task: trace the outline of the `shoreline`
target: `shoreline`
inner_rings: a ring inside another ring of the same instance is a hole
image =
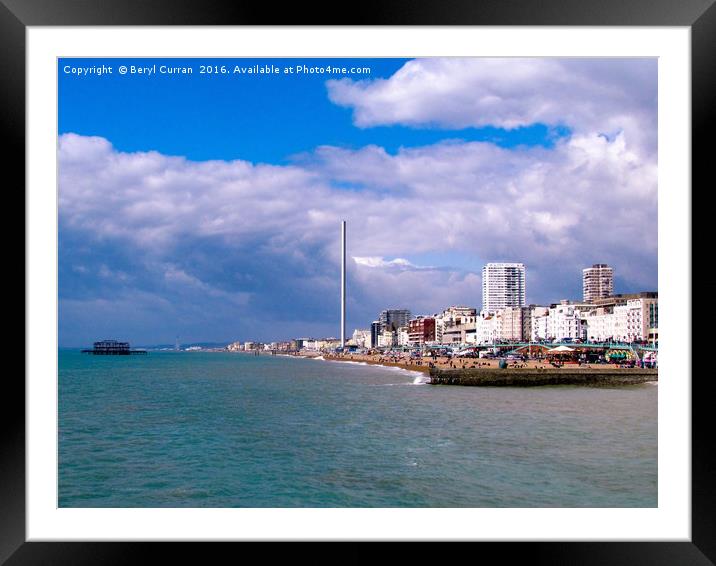
[[[571,385],[616,386],[658,382],[658,369],[624,368],[613,365],[589,365],[567,364],[558,368],[541,361],[532,360],[512,364],[506,368],[499,368],[499,360],[470,359],[457,361],[444,359],[423,360],[386,359],[379,355],[353,354],[343,355],[319,354],[315,356],[300,356],[310,358],[322,357],[326,361],[361,363],[386,367],[394,367],[423,374],[429,376],[428,383],[440,385],[487,386],[518,386]]]
[[[429,375],[430,373],[430,368],[426,365],[419,366],[396,362],[377,361],[373,359],[362,359],[369,357],[361,355],[361,359],[349,358],[327,354],[323,354],[321,357],[325,360],[347,363],[364,363],[367,365],[375,365],[385,367],[395,367],[403,370],[424,373],[422,374]],[[319,356],[306,356],[310,358],[315,358]]]

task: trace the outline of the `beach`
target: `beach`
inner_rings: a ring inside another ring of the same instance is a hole
[[[404,368],[409,370],[430,373],[431,367],[442,370],[459,369],[499,369],[500,359],[467,358],[439,356],[435,357],[412,358],[407,354],[400,356],[377,354],[340,353],[335,354],[322,354],[323,359],[335,361],[350,361]],[[523,369],[530,370],[541,370],[559,369],[547,360],[524,360],[508,361],[508,368],[515,370]],[[597,371],[626,369],[613,364],[588,364],[566,363],[559,368],[563,370],[592,370]],[[317,354],[305,356],[315,358]]]

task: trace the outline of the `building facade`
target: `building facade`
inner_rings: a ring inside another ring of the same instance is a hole
[[[612,296],[613,292],[613,280],[614,276],[613,269],[606,264],[594,264],[592,267],[583,269],[583,301],[592,303],[596,300]]]
[[[385,348],[389,349],[397,345],[397,335],[396,331],[390,330],[385,330],[378,336],[377,343],[377,347],[381,348]]]
[[[531,309],[528,307],[508,307],[501,310],[500,314],[502,319],[500,339],[510,341],[521,341],[530,339],[531,323]]]
[[[352,336],[351,340],[353,344],[359,348],[368,348],[368,349],[372,347],[371,330],[369,329],[355,329]]]
[[[400,347],[405,347],[409,345],[409,334],[407,325],[399,328],[396,332],[397,338],[397,345]]]
[[[370,329],[370,338],[371,348],[378,348],[378,338],[381,333],[381,325],[379,321],[372,321]]]
[[[549,309],[549,315],[547,319],[547,338],[558,341],[565,339],[582,339],[586,337],[586,324],[583,320],[580,310],[574,305],[566,304],[559,304]]]
[[[420,316],[416,318],[409,320],[407,327],[408,329],[408,340],[410,345],[416,345],[421,346],[428,342],[435,342],[435,317],[424,317]]]
[[[479,345],[495,344],[499,337],[501,332],[501,316],[483,311],[480,316],[476,316],[475,327],[475,343]]]
[[[407,326],[408,322],[411,318],[411,312],[407,309],[387,309],[380,312],[378,321],[381,323],[381,330],[396,330],[402,326]]]
[[[457,306],[452,306],[435,316],[435,339],[438,343],[445,344],[460,343],[465,342],[465,333],[470,330],[474,330],[475,319],[477,315],[476,309],[471,307]]]
[[[636,294],[610,297],[598,300],[603,306],[597,306],[585,314],[584,318],[587,326],[587,339],[599,342],[609,340],[629,342],[636,341],[649,341],[654,342],[658,340],[658,298],[656,292],[644,292]]]
[[[508,307],[525,307],[525,266],[521,263],[488,263],[482,269],[482,311],[493,313]]]

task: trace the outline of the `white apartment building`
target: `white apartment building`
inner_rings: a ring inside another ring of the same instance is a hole
[[[497,314],[483,313],[475,319],[475,343],[478,345],[492,344],[499,340],[501,328],[501,317]]]
[[[531,312],[531,331],[530,340],[533,341],[546,340],[548,334],[549,307],[534,307]]]
[[[368,348],[368,349],[372,347],[371,338],[371,331],[368,329],[355,329],[352,336],[352,340],[353,344],[359,348]]]
[[[476,331],[476,323],[472,323],[472,328],[466,328],[465,334],[464,343],[468,345],[476,345],[477,343],[476,338],[477,340]]]
[[[488,263],[482,269],[482,310],[493,313],[507,307],[520,307],[525,306],[525,267],[523,263]]]
[[[397,345],[400,347],[409,346],[409,334],[407,326],[402,326],[398,328],[396,337],[397,341]]]
[[[583,298],[584,302],[591,302],[597,299],[609,297],[613,294],[613,280],[614,276],[613,269],[606,264],[594,264],[592,267],[583,269]]]
[[[333,348],[340,346],[340,340],[335,338],[327,338],[323,339],[306,339],[303,343],[303,348],[310,351],[320,351],[324,349],[328,349]]]
[[[607,311],[603,308],[598,308],[585,314],[584,319],[587,326],[587,339],[596,342],[601,342],[605,340],[610,339],[616,336],[616,318],[614,314]]]
[[[390,330],[386,330],[378,335],[378,344],[377,344],[379,348],[391,348],[397,345],[397,339],[396,332]]]
[[[528,307],[507,307],[499,312],[501,319],[501,324],[500,339],[510,341],[521,341],[527,337],[524,335],[525,325],[525,319],[530,316]]]
[[[309,338],[311,339],[306,339],[303,344],[303,348],[310,351],[318,351],[319,349],[318,341],[315,339]]]
[[[614,312],[616,319],[615,324],[616,338],[623,341],[648,340],[653,327],[649,326],[653,315],[650,318],[650,305],[654,305],[651,310],[658,309],[658,303],[657,299],[649,299],[639,298],[626,301],[626,305],[618,305],[614,307]]]
[[[547,319],[547,337],[558,341],[566,338],[573,339],[584,339],[586,324],[583,323],[580,310],[573,305],[565,304],[560,304],[549,309],[549,315]]]
[[[637,298],[627,300],[625,304],[614,306],[612,312],[600,307],[589,312],[584,318],[587,325],[587,336],[590,341],[601,341],[610,339],[628,342],[639,340],[649,340],[658,335],[658,298]]]

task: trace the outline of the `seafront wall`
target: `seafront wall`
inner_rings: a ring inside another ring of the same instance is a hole
[[[631,385],[658,381],[658,369],[594,368],[586,369],[548,368],[541,369],[513,368],[500,369],[492,368],[444,369],[431,368],[430,373],[430,383],[442,385],[487,386],[514,386],[575,385],[610,386]]]

